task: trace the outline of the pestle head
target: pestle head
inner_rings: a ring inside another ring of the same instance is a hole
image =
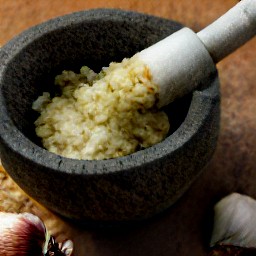
[[[159,99],[158,106],[159,108],[169,104],[177,98],[179,98],[192,91],[201,84],[212,74],[216,73],[216,67],[210,55],[201,41],[193,31],[187,28],[184,28],[180,30],[137,54],[138,58],[144,62],[149,67],[152,77],[152,81],[159,86]]]

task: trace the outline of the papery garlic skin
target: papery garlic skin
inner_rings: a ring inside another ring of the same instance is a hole
[[[28,213],[15,214],[9,213],[0,212],[0,256],[42,256],[42,249],[44,245],[45,241],[45,236],[46,230],[44,225],[42,221],[36,216],[32,214]]]
[[[232,194],[224,198],[216,204],[214,209],[215,213],[214,222],[214,226],[210,245],[213,246],[217,244],[229,244],[242,247],[256,247],[256,200],[255,200],[248,196],[236,193],[232,193]]]
[[[67,256],[71,256],[73,252],[73,248],[74,246],[72,241],[71,240],[68,240],[64,241],[61,245],[61,251]]]

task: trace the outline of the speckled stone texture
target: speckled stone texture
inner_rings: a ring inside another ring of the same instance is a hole
[[[0,129],[1,141],[1,155],[2,163],[6,170],[25,192],[50,209],[66,217],[86,221],[109,222],[113,223],[144,219],[164,210],[171,205],[185,192],[200,173],[213,154],[217,139],[219,128],[219,107],[220,103],[219,86],[217,72],[206,81],[202,81],[202,88],[166,108],[170,118],[172,127],[172,133],[166,140],[150,148],[122,158],[100,161],[81,161],[68,159],[52,154],[41,148],[40,144],[35,135],[33,123],[36,117],[31,108],[31,103],[44,91],[53,91],[52,82],[55,75],[65,68],[75,70],[85,64],[97,71],[111,61],[118,61],[128,57],[181,28],[180,24],[167,20],[140,14],[110,10],[98,10],[78,13],[54,20],[26,31],[2,48],[0,54],[0,76],[1,90],[0,101],[1,125]]]

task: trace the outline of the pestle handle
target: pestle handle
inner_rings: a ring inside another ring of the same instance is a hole
[[[197,35],[203,43],[210,54],[214,62],[217,63],[248,41],[256,34],[256,0],[242,0],[236,5],[226,13],[214,22],[205,28],[201,31],[197,33]]]

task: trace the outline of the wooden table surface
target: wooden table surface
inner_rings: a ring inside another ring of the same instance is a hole
[[[125,228],[118,230],[94,230],[75,226],[63,221],[22,194],[12,181],[2,171],[2,181],[0,178],[0,211],[31,211],[37,214],[44,220],[50,231],[60,239],[68,237],[74,240],[75,246],[75,256],[112,256],[116,255],[125,256],[147,256],[151,255],[156,256],[164,255],[181,256],[203,256],[207,253],[213,219],[213,204],[222,197],[232,192],[237,192],[246,194],[256,198],[256,46],[256,37],[234,53],[218,64],[222,95],[221,112],[222,110],[220,135],[216,152],[204,172],[188,191],[171,209],[149,221],[135,227]],[[0,0],[0,45],[4,44],[14,36],[29,27],[51,18],[75,11],[101,7],[134,10],[176,20],[197,31],[213,21],[238,2],[234,0],[145,0],[96,0],[92,1],[80,0],[73,1],[69,0]],[[22,199],[27,207],[21,207]]]

